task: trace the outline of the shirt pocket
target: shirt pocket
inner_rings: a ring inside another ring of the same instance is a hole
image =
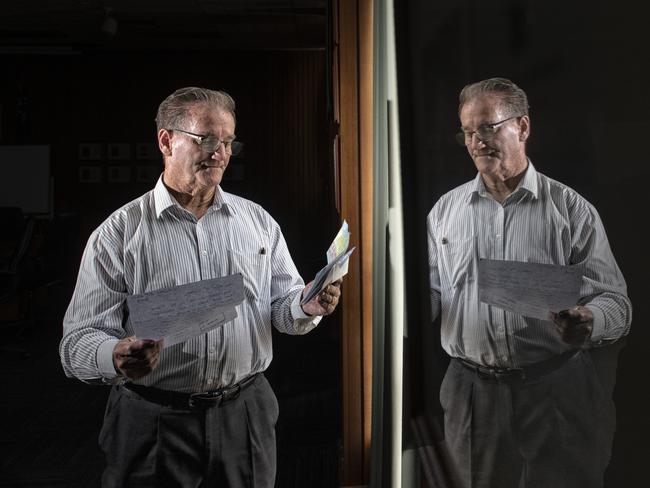
[[[476,274],[475,268],[476,264],[475,256],[477,255],[477,240],[475,236],[457,238],[451,237],[443,237],[438,243],[439,263],[441,275],[441,286],[444,288],[456,288],[463,285],[468,282],[474,281]]]
[[[240,273],[243,277],[244,291],[247,298],[254,301],[257,301],[269,295],[270,291],[270,282],[269,259],[268,254],[242,252],[230,250],[228,251],[229,269],[230,274]]]

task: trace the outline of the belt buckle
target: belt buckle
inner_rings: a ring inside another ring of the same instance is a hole
[[[219,405],[223,398],[223,392],[202,392],[198,393],[194,393],[189,396],[188,405],[189,403],[190,408],[205,408]]]
[[[241,385],[239,384],[214,392],[204,392],[191,394],[188,401],[190,408],[197,408],[204,407],[202,408],[217,406],[225,402],[235,399],[239,396],[241,389]]]
[[[478,366],[473,366],[473,368],[477,374],[479,378],[491,379],[495,379],[497,378],[495,372],[496,371],[489,368]]]
[[[524,380],[526,376],[524,369],[520,368],[512,368],[510,369],[496,368],[493,373],[497,380],[508,380],[513,379]]]
[[[221,394],[221,402],[224,402],[232,400],[238,398],[239,395],[241,391],[241,386],[239,383],[230,388],[225,389]]]

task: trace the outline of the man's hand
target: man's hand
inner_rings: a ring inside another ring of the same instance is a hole
[[[570,309],[564,310],[557,313],[553,313],[553,320],[557,330],[563,340],[567,343],[576,346],[582,346],[591,336],[593,325],[593,314],[588,308],[581,306],[577,306]]]
[[[123,339],[118,342],[113,351],[113,361],[116,371],[123,376],[133,380],[138,379],[148,374],[155,369],[158,363],[162,346],[162,340],[157,341],[149,339],[137,339],[134,335]]]
[[[308,302],[301,306],[306,315],[329,315],[334,311],[338,303],[340,296],[340,287],[342,280],[337,280],[326,287],[323,291]],[[303,296],[307,293],[313,284],[313,282],[308,283],[303,290]]]

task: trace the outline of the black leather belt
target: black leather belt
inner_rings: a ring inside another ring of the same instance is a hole
[[[135,393],[142,398],[153,403],[178,409],[205,409],[221,405],[238,397],[242,391],[252,384],[258,377],[262,373],[257,373],[233,385],[212,391],[193,393],[185,393],[159,389],[125,382],[124,387]]]
[[[546,360],[519,368],[503,368],[484,366],[462,358],[454,358],[465,367],[473,371],[481,378],[507,382],[513,381],[532,380],[541,377],[558,369],[568,361],[580,354],[581,350],[570,350]]]

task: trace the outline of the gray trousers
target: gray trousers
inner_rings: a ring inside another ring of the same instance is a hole
[[[114,386],[109,397],[99,443],[105,454],[107,465],[102,478],[102,487],[107,488],[144,487],[221,488],[269,488],[274,487],[276,464],[275,426],[278,415],[278,404],[272,389],[263,375],[258,375],[255,381],[236,398],[217,406],[200,410],[176,409],[149,402],[127,388]]]
[[[603,389],[589,353],[583,351],[566,362],[559,369],[536,379],[505,382],[483,376],[469,369],[453,358],[441,386],[440,398],[445,414],[445,440],[455,464],[456,473],[462,481],[462,488],[597,488],[603,486],[603,475],[610,458],[615,425],[615,412],[611,396]]]

